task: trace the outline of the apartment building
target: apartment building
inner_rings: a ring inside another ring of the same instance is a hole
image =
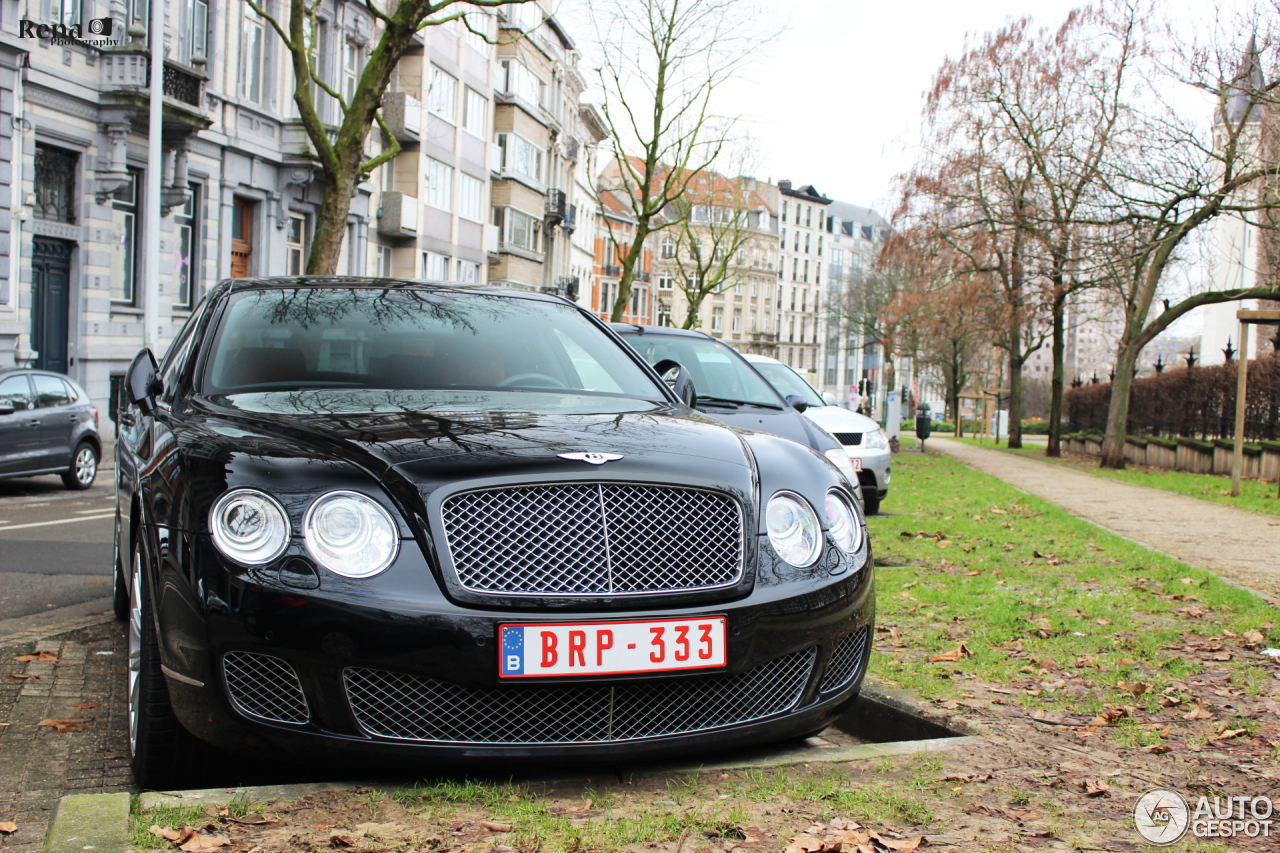
[[[114,388],[142,345],[162,353],[208,287],[222,278],[302,273],[324,189],[322,177],[292,101],[292,68],[276,32],[244,3],[218,0],[164,0],[163,205],[159,223],[160,275],[144,282],[143,262],[149,214],[143,202],[148,168],[149,59],[153,50],[146,3],[63,0],[29,4],[0,0],[0,199],[0,364],[31,364],[68,373],[84,385],[101,410],[113,415]],[[500,281],[536,290],[569,275],[574,212],[560,187],[573,187],[576,161],[601,135],[599,118],[581,114],[577,100],[583,86],[571,40],[542,5],[529,4],[469,15],[470,29],[457,22],[424,29],[401,62],[384,102],[384,114],[403,151],[355,190],[337,271],[435,280]],[[353,91],[377,35],[377,22],[362,1],[320,0],[314,37],[317,67],[328,84],[346,95]],[[322,120],[335,127],[341,117],[338,102],[316,89]],[[23,32],[58,35],[78,26],[83,38],[36,37]],[[383,150],[380,130],[368,138],[368,155]],[[287,12],[287,3],[269,0],[267,11]],[[469,30],[487,32],[498,48]]]
[[[609,321],[620,290],[622,271],[622,259],[636,238],[637,222],[628,203],[614,191],[602,189],[599,193],[599,213],[596,222],[594,263],[589,305],[602,320]],[[620,321],[645,325],[671,325],[670,313],[659,315],[655,311],[652,289],[654,262],[651,236],[634,268],[630,297]]]
[[[777,182],[780,199],[778,293],[776,325],[780,359],[805,374],[816,386],[820,360],[823,294],[825,249],[829,243],[827,228],[827,209],[832,200],[823,196],[811,185],[795,188],[788,179]]]
[[[874,209],[839,201],[832,201],[827,207],[827,287],[825,301],[819,308],[822,343],[820,383],[822,390],[831,392],[842,402],[847,401],[864,379],[863,389],[872,397],[868,385],[875,385],[883,357],[875,343],[866,339],[864,327],[850,311],[852,304],[847,294],[871,272],[890,234],[890,224]]]

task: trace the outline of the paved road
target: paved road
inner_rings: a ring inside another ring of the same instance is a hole
[[[57,476],[0,480],[0,639],[52,621],[105,610],[110,607],[114,492],[111,470],[101,472],[93,488],[82,492],[67,491]]]
[[[939,438],[929,440],[928,449],[955,458],[968,466],[1046,500],[1101,527],[1187,563],[1208,569],[1229,580],[1280,600],[1280,517],[1256,513],[1143,486],[1130,484],[1049,463]]]

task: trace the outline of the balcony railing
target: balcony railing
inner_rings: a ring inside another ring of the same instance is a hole
[[[148,52],[139,50],[106,51],[102,54],[101,69],[101,78],[103,90],[108,92],[121,90],[145,94],[150,84],[150,69]],[[206,76],[166,58],[162,73],[162,89],[164,96],[196,108],[200,109]]]
[[[621,277],[621,268],[617,266],[606,265],[604,268],[604,275],[608,277]]]
[[[181,66],[166,60],[162,74],[164,96],[177,100],[192,106],[199,107],[201,103],[201,96],[204,81],[203,77]]]

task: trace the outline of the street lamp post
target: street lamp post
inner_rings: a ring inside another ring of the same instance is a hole
[[[146,226],[143,305],[144,311],[144,345],[154,350],[158,348],[159,304],[161,192],[162,188],[162,126],[163,104],[164,30],[164,0],[151,0],[150,7],[149,41],[150,55],[149,81],[150,93],[148,139],[148,159],[145,214]]]

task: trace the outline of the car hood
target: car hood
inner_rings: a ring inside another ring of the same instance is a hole
[[[803,415],[831,433],[846,433],[850,432],[863,433],[872,431],[879,428],[879,423],[868,417],[838,406],[809,407]]]
[[[208,417],[207,430],[243,442],[246,431],[285,440],[319,456],[345,458],[380,474],[388,469],[426,463],[466,467],[466,460],[485,458],[487,466],[499,458],[551,457],[570,452],[616,453],[634,457],[686,456],[749,467],[750,463],[742,438],[713,419],[696,413],[689,415],[664,404],[618,398],[582,397],[516,392],[487,393],[351,392],[250,393],[203,400],[200,412]]]

